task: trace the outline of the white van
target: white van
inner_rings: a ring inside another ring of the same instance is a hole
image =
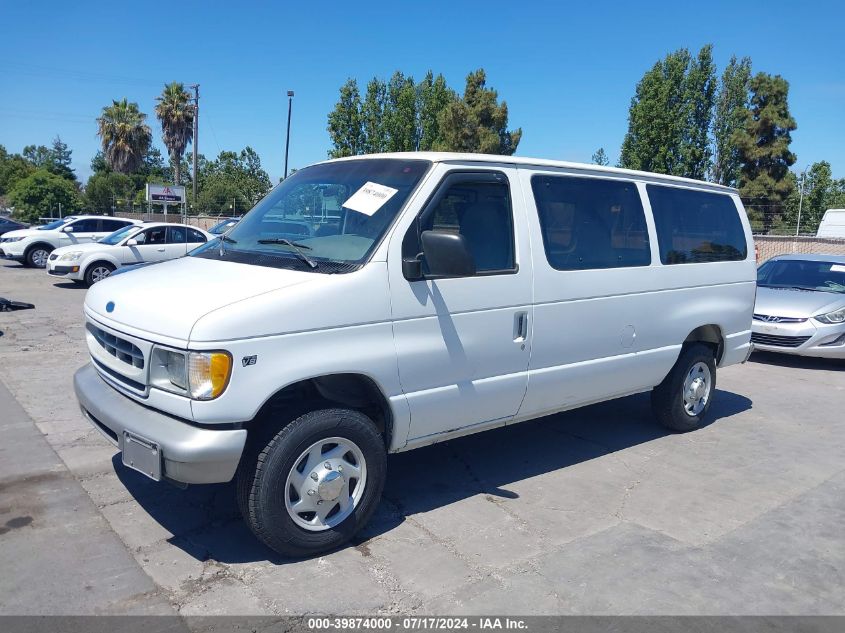
[[[367,156],[325,162],[300,170],[281,183],[228,233],[181,258],[97,283],[86,296],[87,340],[92,362],[75,373],[75,389],[84,414],[121,450],[123,463],[153,478],[185,483],[237,482],[238,501],[248,525],[265,544],[285,555],[308,555],[339,546],[365,524],[377,506],[387,476],[385,455],[634,393],[650,390],[657,419],[676,432],[700,427],[715,396],[716,368],[746,361],[749,354],[756,272],[750,229],[737,191],[704,182],[597,166],[502,156],[413,153]]]
[[[818,228],[816,237],[831,238],[840,238],[845,239],[845,209],[828,209],[825,212]]]

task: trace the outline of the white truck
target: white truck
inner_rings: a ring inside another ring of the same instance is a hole
[[[26,266],[44,268],[47,264],[50,253],[57,248],[70,245],[79,245],[96,241],[126,226],[139,223],[140,221],[113,217],[78,215],[61,218],[42,226],[26,229],[11,231],[0,237],[0,257],[20,261]]]
[[[267,545],[285,555],[309,555],[342,545],[369,520],[389,475],[385,455],[638,392],[650,391],[656,419],[676,432],[700,428],[714,399],[717,368],[745,361],[749,354],[756,271],[750,228],[737,191],[722,186],[663,175],[537,159],[481,155],[412,153],[366,156],[324,162],[298,171],[279,185],[225,235],[179,259],[104,280],[89,289],[84,307],[91,362],[75,374],[75,390],[85,416],[122,452],[122,462],[152,478],[190,484],[236,481],[238,502],[249,527]]]
[[[836,238],[845,239],[845,209],[827,209],[824,214],[817,231],[817,237],[830,238]]]

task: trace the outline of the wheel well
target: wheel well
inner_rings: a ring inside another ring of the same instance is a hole
[[[25,255],[32,251],[35,247],[41,246],[45,248],[48,252],[52,252],[56,248],[47,242],[36,242],[31,244],[27,247],[25,251]]]
[[[344,373],[316,377],[300,381],[289,385],[277,392],[266,401],[250,424],[255,424],[267,419],[280,420],[285,424],[304,412],[320,407],[333,406],[340,406],[360,411],[373,420],[388,446],[392,427],[392,412],[387,399],[373,380],[366,376],[359,374]]]
[[[701,326],[693,330],[686,338],[684,342],[684,347],[694,343],[703,343],[712,346],[717,365],[720,361],[724,350],[724,339],[721,330],[717,325],[710,324]]]
[[[94,266],[98,264],[105,264],[115,271],[116,267],[111,261],[105,260],[95,260],[87,265],[84,269],[83,274],[87,274],[88,270],[89,270]]]

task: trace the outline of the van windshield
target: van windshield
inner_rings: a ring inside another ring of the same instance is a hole
[[[430,161],[375,158],[333,162],[317,165],[297,171],[274,189],[226,234],[191,252],[189,256],[227,260],[265,266],[292,268],[313,272],[336,273],[354,271],[368,258],[430,166]]]

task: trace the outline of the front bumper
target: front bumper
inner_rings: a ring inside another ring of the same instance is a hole
[[[755,350],[816,357],[845,359],[845,324],[826,325],[816,322],[810,318],[803,322],[795,323],[771,323],[755,320],[752,324],[752,340],[754,344]]]
[[[125,431],[147,438],[160,446],[163,459],[163,475],[167,478],[178,482],[191,484],[228,482],[233,478],[246,442],[247,433],[246,429],[225,429],[217,430],[198,427],[140,404],[120,394],[100,377],[93,365],[89,363],[78,370],[74,376],[74,388],[84,416],[113,444],[122,451]]]
[[[78,277],[80,269],[79,265],[68,266],[58,265],[54,265],[53,262],[48,262],[47,270],[48,274],[56,276],[65,276],[69,275]]]

